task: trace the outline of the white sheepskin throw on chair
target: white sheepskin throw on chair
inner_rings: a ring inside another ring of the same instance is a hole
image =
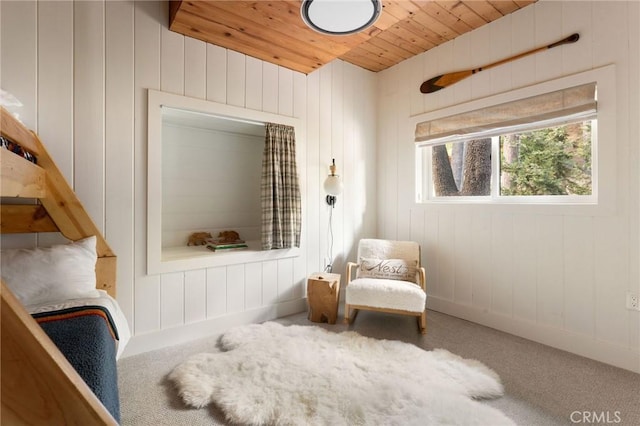
[[[186,404],[198,408],[213,403],[223,411],[229,421],[240,424],[325,425],[513,425],[512,421],[497,410],[474,399],[499,397],[503,394],[503,388],[496,373],[478,361],[463,359],[444,350],[425,351],[407,343],[369,338],[353,332],[333,333],[316,326],[285,326],[271,321],[263,324],[238,327],[227,332],[220,340],[224,352],[196,354],[171,371],[169,376]]]

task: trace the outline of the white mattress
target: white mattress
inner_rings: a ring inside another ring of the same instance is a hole
[[[84,306],[100,306],[106,308],[109,312],[112,318],[120,340],[116,342],[117,348],[116,360],[120,357],[131,336],[130,330],[125,316],[116,300],[102,290],[98,290],[100,296],[89,298],[73,299],[57,302],[38,305],[31,305],[26,307],[27,311],[31,314],[53,311],[75,307]]]

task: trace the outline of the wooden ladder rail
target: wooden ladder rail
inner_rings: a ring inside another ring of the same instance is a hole
[[[12,425],[118,425],[115,420],[43,330],[2,282],[0,292],[1,323],[0,327],[2,351],[1,356],[1,399],[0,424]]]
[[[38,199],[45,211],[34,211],[33,206],[3,205],[0,214],[0,233],[27,232],[37,232],[30,230],[44,225],[50,230],[54,230],[51,223],[67,238],[74,241],[94,235],[97,239],[96,288],[106,290],[112,297],[116,297],[116,257],[101,233],[64,177],[36,134],[29,130],[6,110],[0,106],[0,134],[8,139],[20,144],[24,149],[36,156],[38,161],[37,166],[20,158],[15,154],[5,150],[0,151],[0,161],[2,172],[2,196]],[[48,215],[50,219],[42,219]]]
[[[1,407],[0,424],[23,425],[45,424],[53,425],[118,425],[115,420],[43,330],[2,281],[0,289]],[[97,240],[96,287],[116,296],[116,257],[111,249],[37,136],[0,106],[0,134],[35,156],[38,161],[36,165],[7,150],[0,148],[0,196],[23,199],[29,204],[0,204],[0,233],[60,232],[67,238],[73,241],[95,235]]]

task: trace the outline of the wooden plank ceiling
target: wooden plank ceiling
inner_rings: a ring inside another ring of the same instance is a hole
[[[214,44],[306,74],[337,58],[375,72],[380,71],[533,3],[538,0],[469,0],[455,1],[425,0],[383,0],[383,12],[374,25],[355,35],[343,36],[330,36],[317,33],[306,26],[300,16],[301,0],[260,0],[208,1],[198,0],[194,1],[170,1],[170,30]]]

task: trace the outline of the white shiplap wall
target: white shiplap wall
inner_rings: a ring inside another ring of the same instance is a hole
[[[640,317],[623,306],[627,290],[639,292],[639,146],[640,3],[636,2],[542,1],[376,75],[337,60],[307,76],[167,31],[167,5],[159,2],[0,2],[0,85],[25,103],[20,116],[39,134],[118,255],[118,299],[135,332],[129,354],[212,333],[233,323],[265,319],[297,307],[304,276],[321,268],[328,251],[327,236],[328,211],[320,186],[333,156],[345,181],[345,190],[333,212],[335,271],[341,271],[346,258],[353,258],[356,241],[363,235],[415,239],[423,244],[428,274],[431,307],[617,365],[639,371]],[[306,143],[300,147],[303,163],[303,256],[295,258],[150,276],[146,275],[146,91],[151,88],[303,119]],[[478,206],[414,205],[408,188],[413,188],[413,129],[405,125],[410,116],[611,63],[616,64],[617,102],[616,178],[620,184],[612,215],[579,217]],[[424,79],[449,71],[477,66],[557,39],[576,30],[582,34],[579,43],[549,51],[484,72],[433,95],[422,95],[416,90]],[[33,246],[36,237],[3,236],[2,247]],[[40,236],[37,242],[44,245],[61,240],[55,236]]]
[[[432,308],[629,369],[640,372],[640,313],[625,309],[626,291],[640,292],[639,261],[639,110],[640,2],[547,1],[542,0],[537,3],[400,64],[379,74],[379,157],[378,232],[381,237],[418,240],[423,244],[428,280],[428,305]],[[613,200],[603,214],[574,214],[558,209],[553,212],[539,206],[520,208],[466,204],[413,204],[412,191],[397,188],[414,188],[414,169],[413,127],[409,125],[410,117],[468,101],[603,66],[615,63],[616,138],[601,135],[600,148],[613,156],[612,175],[600,177],[617,182],[616,195],[602,194],[601,200]],[[484,71],[453,86],[432,94],[422,95],[418,89],[422,81],[446,72],[477,67],[562,38],[574,32],[580,32],[580,40],[575,44],[553,49]]]
[[[341,271],[346,256],[353,253],[355,240],[375,234],[375,187],[365,183],[375,181],[376,139],[375,127],[376,75],[337,60],[308,76],[168,31],[168,3],[152,1],[0,2],[0,86],[22,100],[21,119],[37,132],[118,256],[118,300],[130,322],[134,336],[125,354],[131,354],[215,333],[233,324],[263,320],[305,309],[303,296],[305,276],[323,268],[328,247],[327,230],[329,215],[321,186],[333,156],[345,181],[345,191],[333,212],[335,269]],[[273,260],[156,275],[146,275],[146,211],[147,89],[154,89],[302,119],[304,131],[298,149],[303,197],[303,230],[301,255],[297,258]],[[2,247],[44,245],[62,240],[57,236],[2,236]]]
[[[245,240],[260,240],[261,226],[260,186],[262,158],[264,147],[264,126],[255,126],[260,136],[208,129],[191,125],[164,123],[162,129],[162,247],[173,247],[184,246],[192,232],[207,231],[216,236],[218,232],[233,228]]]

